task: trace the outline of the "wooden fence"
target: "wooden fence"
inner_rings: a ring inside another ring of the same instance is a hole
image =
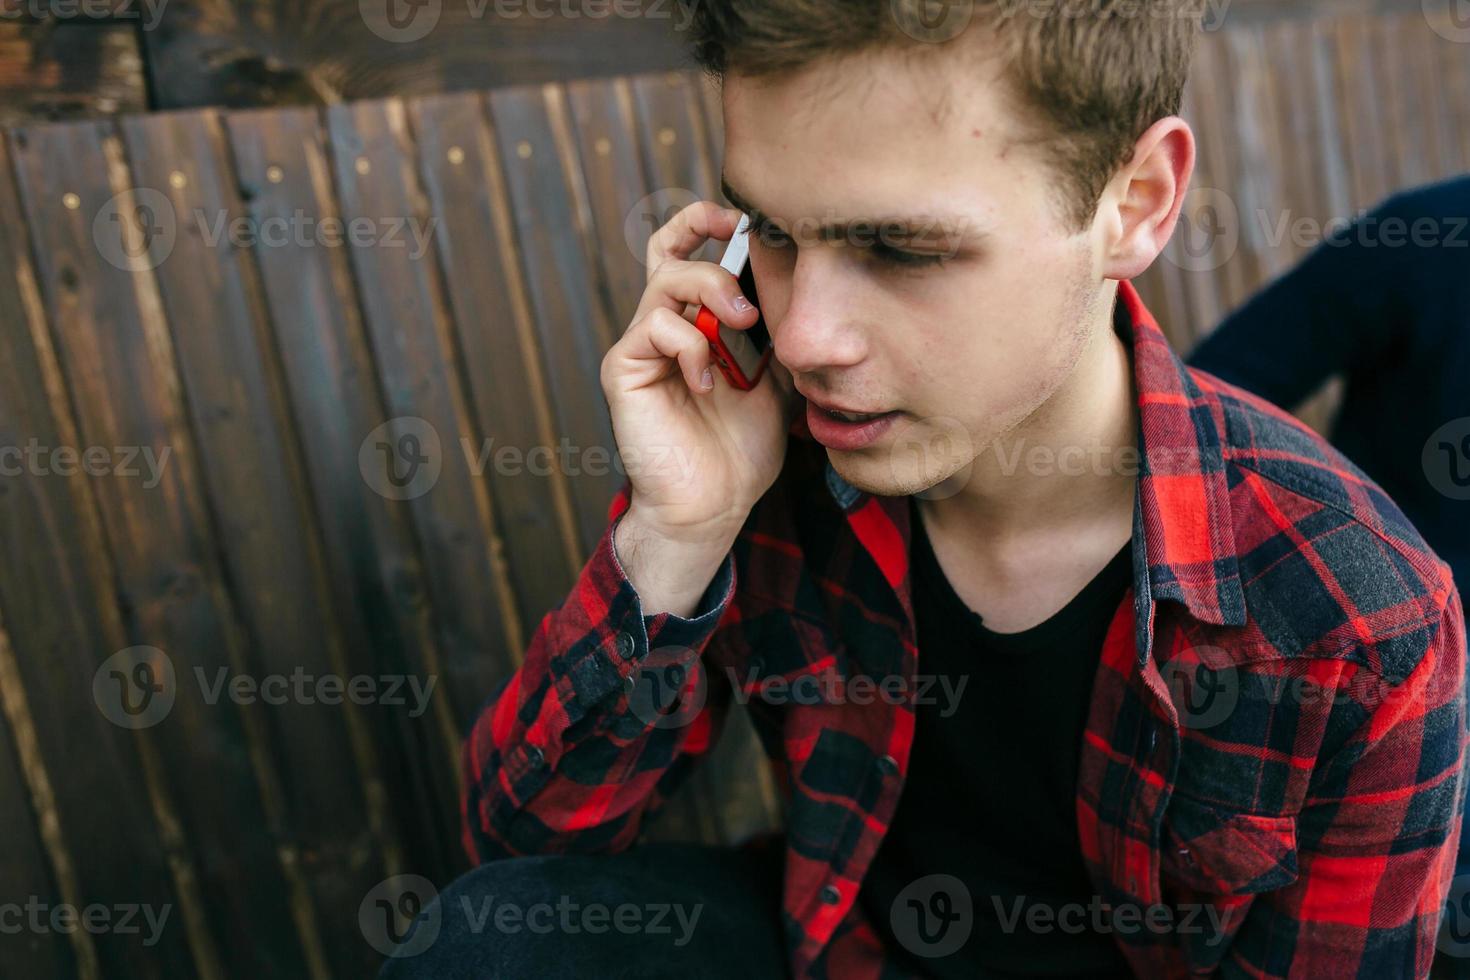
[[[136,930],[33,928],[0,936],[0,975],[32,977],[364,977],[380,961],[358,922],[363,899],[388,877],[418,873],[441,885],[465,866],[457,835],[458,743],[482,701],[516,666],[527,636],[573,581],[619,482],[597,368],[643,291],[642,247],[652,229],[690,199],[718,197],[719,99],[696,74],[663,74],[305,109],[182,112],[11,129],[0,148],[0,647],[0,903],[134,909]],[[1349,216],[1395,188],[1470,169],[1470,51],[1447,18],[1438,30],[1415,8],[1334,18],[1243,16],[1205,37],[1186,109],[1203,147],[1187,228],[1139,285],[1181,349],[1308,246],[1299,238],[1273,243],[1279,218]],[[737,715],[713,758],[650,833],[729,842],[781,820],[749,726]],[[1202,253],[1182,236],[1212,231],[1224,212],[1239,240]],[[363,677],[356,699],[309,682]],[[424,698],[392,679],[435,685]],[[168,916],[156,932],[136,910]]]

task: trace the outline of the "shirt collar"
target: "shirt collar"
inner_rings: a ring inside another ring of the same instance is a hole
[[[1139,423],[1139,468],[1133,532],[1135,618],[1139,659],[1146,662],[1152,645],[1154,603],[1161,598],[1182,604],[1196,620],[1217,625],[1244,625],[1246,612],[1235,547],[1227,478],[1222,453],[1226,435],[1224,413],[1214,393],[1201,389],[1172,348],[1131,282],[1119,281],[1116,328],[1131,344]],[[825,473],[827,488],[864,546],[897,593],[906,612],[913,615],[908,593],[909,511],[906,497],[879,497],[856,488],[842,478],[828,460]],[[801,412],[790,430],[795,436],[811,439]]]

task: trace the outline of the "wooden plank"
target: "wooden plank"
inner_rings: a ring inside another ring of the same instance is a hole
[[[636,140],[636,125],[630,81],[626,78],[609,81],[581,81],[568,84],[567,95],[593,217],[596,261],[594,265],[605,291],[609,318],[617,336],[629,326],[641,300],[647,280],[646,247],[650,235],[673,215],[668,212],[694,200],[651,189],[645,180],[641,149]]]
[[[587,459],[590,452],[611,453],[616,446],[602,393],[599,368],[610,332],[585,247],[587,215],[578,209],[573,184],[581,179],[568,165],[568,153],[575,155],[561,92],[555,87],[521,86],[493,91],[489,97],[493,125],[515,219],[516,240],[532,309],[544,373],[552,395],[557,441],[565,441],[572,459]],[[582,465],[570,483],[584,557],[605,530],[608,504],[623,482],[623,478],[612,465],[599,474]]]
[[[104,24],[70,21],[30,22],[0,19],[0,88],[7,96],[0,104],[0,127],[27,121],[56,120],[144,110],[148,107],[147,86],[138,32],[131,23]]]
[[[402,674],[425,680],[435,675],[438,639],[431,624],[421,561],[404,513],[366,483],[358,458],[366,436],[387,418],[377,390],[376,376],[357,306],[348,261],[341,248],[318,243],[314,235],[287,236],[254,252],[321,532],[346,652],[355,671]],[[447,697],[438,696],[424,714],[413,718],[405,708],[374,704],[365,711],[377,741],[410,868],[440,882],[467,862],[457,842],[458,734]],[[341,218],[331,184],[330,167],[316,112],[309,110],[234,112],[226,121],[237,178],[255,227],[323,227],[324,220]]]
[[[1463,94],[1470,90],[1470,44],[1450,39],[1463,36],[1464,25],[1451,20],[1448,6],[1431,8],[1424,13],[1435,34],[1428,47],[1431,57],[1423,70],[1431,85],[1446,94],[1439,124],[1444,131],[1445,163],[1444,174],[1449,175],[1470,171],[1470,99]]]
[[[170,6],[161,26],[144,34],[158,107],[302,105],[391,96],[407,96],[679,67],[687,63],[680,26],[688,19],[680,5],[663,0],[640,0],[638,16],[627,16],[628,4],[588,6],[585,0],[569,0],[553,9],[530,4],[497,7],[486,0],[439,0],[395,6],[386,0],[199,0]]]
[[[1347,159],[1351,179],[1352,209],[1370,208],[1389,194],[1397,186],[1396,165],[1391,158],[1392,150],[1383,136],[1386,126],[1376,70],[1376,59],[1370,36],[1371,21],[1365,16],[1344,16],[1333,21],[1331,27],[1337,47],[1336,82],[1345,146],[1350,148]]]
[[[646,169],[645,181],[648,187],[671,197],[658,224],[666,222],[684,199],[724,201],[719,192],[720,161],[709,157],[709,140],[701,97],[695,78],[688,73],[671,72],[654,75],[640,75],[631,79],[638,125],[638,137]],[[725,247],[719,242],[708,242],[692,257],[717,262]]]
[[[569,592],[582,563],[566,468],[532,466],[534,448],[555,446],[551,399],[541,367],[526,284],[520,278],[505,182],[481,95],[457,94],[415,100],[409,111],[418,140],[419,162],[435,224],[436,248],[444,271],[447,296],[475,412],[476,456],[485,451],[492,463],[484,470],[505,540],[505,561],[512,575],[520,621],[527,633]],[[493,462],[502,450],[507,450],[499,466]],[[523,650],[518,646],[513,650],[517,662]]]
[[[75,474],[28,474],[0,479],[0,604],[17,654],[0,686],[7,692],[11,718],[24,711],[30,725],[12,720],[13,729],[34,730],[36,757],[29,777],[62,898],[174,908],[173,925],[150,950],[117,933],[95,937],[96,970],[121,977],[218,976],[217,957],[204,920],[196,869],[178,830],[179,821],[149,731],[133,732],[111,723],[90,699],[79,699],[110,652],[128,645],[113,593],[107,548],[98,525],[92,486],[99,479],[82,471]],[[0,445],[80,446],[52,344],[15,191],[8,143],[0,140],[0,214],[13,217],[0,223]],[[127,841],[127,861],[118,861],[118,841]],[[83,953],[80,975],[94,969]]]
[[[11,724],[7,723],[7,712],[0,712],[0,826],[6,831],[0,835],[0,875],[5,882],[5,902],[21,907],[20,918],[11,919],[0,945],[0,974],[9,977],[99,977],[92,935],[81,929],[67,935],[45,926],[52,910],[63,901],[44,859],[45,850],[35,816],[29,805],[31,799]],[[39,903],[42,929],[32,929],[25,905]],[[0,662],[14,659],[4,632],[0,625]]]
[[[1374,97],[1383,126],[1378,138],[1392,164],[1390,170],[1393,189],[1421,185],[1429,181],[1432,163],[1437,150],[1430,141],[1433,135],[1426,129],[1425,104],[1411,92],[1414,83],[1415,65],[1413,54],[1405,45],[1405,24],[1411,43],[1429,35],[1422,12],[1409,17],[1392,14],[1379,15],[1369,23],[1369,45],[1377,64],[1370,71],[1378,79]]]
[[[283,797],[283,849],[301,866],[322,930],[320,942],[333,975],[358,976],[374,971],[378,958],[344,909],[353,908],[384,876],[389,819],[379,770],[359,707],[350,700],[323,703],[316,686],[333,678],[343,691],[352,675],[333,614],[317,530],[310,523],[308,490],[300,467],[249,249],[249,235],[224,147],[221,122],[213,113],[166,113],[123,120],[122,129],[135,180],[165,203],[179,228],[172,249],[154,270],[179,365],[187,409],[199,443],[199,460],[233,593],[251,643],[248,659],[261,676],[306,677],[306,694],[260,710],[266,723]]]
[[[404,105],[392,99],[329,108],[327,122],[343,219],[368,233],[350,236],[347,252],[353,264],[366,334],[375,358],[388,417],[411,420],[414,438],[421,428],[440,445],[438,478],[410,489],[405,503],[417,531],[436,625],[440,633],[441,696],[449,698],[460,728],[468,730],[477,708],[514,666],[523,636],[494,526],[487,482],[472,471],[464,449],[480,445],[435,264],[433,229],[415,169],[416,149],[410,143]],[[399,467],[403,453],[394,449],[392,466]]]
[[[1190,313],[1188,335],[1201,336],[1219,322],[1227,306],[1224,284],[1230,264],[1228,256],[1213,249],[1228,249],[1228,242],[1221,242],[1211,237],[1217,230],[1229,235],[1232,225],[1238,235],[1239,208],[1228,181],[1229,171],[1222,144],[1229,138],[1221,121],[1229,106],[1223,104],[1219,68],[1224,41],[1215,36],[1200,42],[1191,78],[1186,88],[1183,113],[1196,132],[1198,146],[1196,172],[1179,223],[1163,255],[1180,270],[1180,279],[1185,287]]]
[[[134,478],[122,476],[98,484],[96,494],[131,643],[157,648],[172,663],[176,680],[158,682],[177,696],[158,726],[158,746],[184,833],[195,851],[213,933],[224,960],[237,969],[257,974],[304,973],[316,931],[298,901],[301,883],[282,854],[276,776],[263,754],[255,717],[223,697],[210,704],[194,671],[244,673],[243,639],[224,590],[177,386],[177,374],[147,260],[166,238],[146,204],[133,196],[115,133],[101,124],[74,123],[19,130],[13,147],[24,212],[33,232],[38,276],[57,337],[55,345],[74,401],[81,445],[139,450],[143,464]]]

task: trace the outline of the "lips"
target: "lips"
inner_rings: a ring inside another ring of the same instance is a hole
[[[901,415],[898,410],[880,413],[858,413],[824,407],[815,402],[807,400],[807,427],[814,439],[830,449],[842,451],[855,451],[863,449],[877,442]]]

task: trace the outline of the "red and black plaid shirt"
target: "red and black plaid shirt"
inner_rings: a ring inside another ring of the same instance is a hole
[[[1301,423],[1259,399],[1181,364],[1130,283],[1120,283],[1118,325],[1131,345],[1140,423],[1132,581],[1101,651],[1082,747],[1076,803],[1080,849],[1100,901],[1115,912],[1212,907],[1224,936],[1177,928],[1113,930],[1135,973],[1150,977],[1201,975],[1423,976],[1428,974],[1441,907],[1451,882],[1465,784],[1464,616],[1449,571],[1377,486]],[[693,619],[644,615],[612,549],[612,527],[628,504],[627,487],[612,504],[609,526],[567,600],[543,619],[521,667],[489,701],[465,744],[465,845],[476,862],[512,855],[623,850],[714,742],[739,686],[750,696],[764,679],[822,678],[828,691],[861,675],[914,687],[918,669],[908,567],[908,501],[868,495],[843,482],[797,421],[782,476],[756,507]],[[849,979],[897,975],[854,897],[894,813],[909,765],[915,710],[907,699],[825,697],[813,703],[775,703],[753,695],[746,704],[787,797],[784,921],[792,975]],[[677,723],[629,703],[640,671],[686,667],[686,698],[699,708]]]

